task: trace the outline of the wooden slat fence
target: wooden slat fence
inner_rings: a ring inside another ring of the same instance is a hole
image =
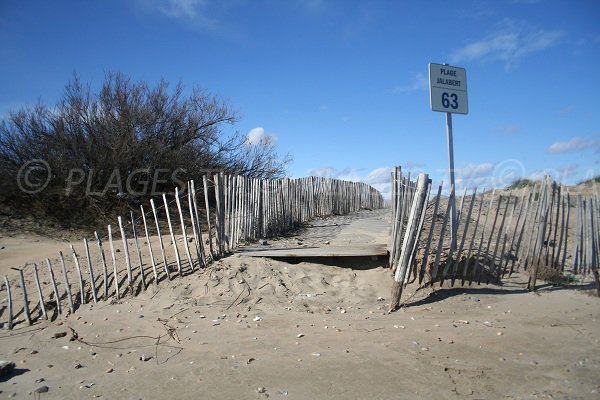
[[[532,190],[527,188],[512,192],[483,191],[478,194],[475,188],[469,196],[465,191],[457,204],[457,236],[452,242],[450,232],[450,199],[455,196],[454,188],[450,188],[448,196],[442,196],[442,185],[438,186],[434,199],[427,200],[432,190],[432,185],[426,174],[419,175],[416,182],[410,181],[410,176],[403,177],[399,166],[392,175],[392,232],[390,254],[390,266],[394,272],[391,309],[398,308],[403,286],[418,279],[419,284],[430,285],[436,282],[466,285],[497,282],[521,269],[529,272],[528,290],[535,290],[538,276],[542,271],[545,277],[560,277],[565,272],[576,274],[594,274],[600,297],[600,284],[598,274],[598,249],[600,245],[600,207],[598,194],[594,187],[593,194],[572,196],[568,190],[547,177]]]
[[[5,275],[2,291],[8,301],[0,307],[0,318],[5,319],[5,326],[11,330],[15,324],[26,322],[30,324],[39,319],[53,319],[66,312],[73,313],[84,303],[115,300],[136,294],[152,285],[205,268],[209,263],[232,252],[240,245],[262,238],[276,237],[313,218],[356,212],[362,209],[376,209],[384,207],[384,199],[378,191],[368,184],[316,177],[293,179],[259,179],[220,173],[210,177],[204,175],[200,189],[191,180],[183,193],[177,188],[173,197],[163,193],[162,198],[152,199],[149,207],[140,206],[138,214],[133,209],[127,219],[118,216],[117,225],[107,225],[107,239],[102,240],[100,231],[94,232],[95,244],[84,238],[81,244],[71,244],[71,254],[66,257],[60,251],[57,258],[15,269],[19,277]]]

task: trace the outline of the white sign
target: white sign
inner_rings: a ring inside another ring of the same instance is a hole
[[[467,84],[466,77],[466,70],[463,68],[446,65],[430,63],[429,68],[430,98],[430,103],[432,111],[436,111],[463,114],[468,114]]]

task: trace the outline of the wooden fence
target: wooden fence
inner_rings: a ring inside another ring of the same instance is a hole
[[[177,189],[172,197],[164,193],[160,199],[151,199],[149,207],[140,206],[139,215],[132,210],[127,219],[118,216],[117,225],[108,225],[104,242],[99,233],[95,231],[93,243],[83,238],[81,245],[70,244],[71,254],[58,253],[58,258],[16,269],[19,278],[5,275],[3,288],[8,302],[0,308],[0,317],[6,316],[6,327],[10,329],[18,322],[32,323],[39,318],[54,318],[66,312],[74,313],[81,304],[118,299],[125,295],[132,295],[152,284],[157,285],[164,280],[191,273],[232,252],[237,247],[247,242],[280,235],[313,218],[337,214],[346,214],[364,209],[375,209],[384,207],[384,199],[378,191],[367,184],[315,177],[295,179],[265,180],[239,176],[216,174],[211,178],[204,175],[201,188],[197,190],[194,181],[188,182],[184,193]]]
[[[398,308],[403,286],[412,281],[428,284],[449,282],[450,286],[494,281],[498,282],[521,268],[529,272],[528,290],[535,290],[537,277],[543,272],[545,277],[560,277],[567,270],[575,274],[594,274],[600,297],[600,283],[598,273],[598,249],[600,245],[600,207],[598,193],[571,195],[568,190],[547,177],[535,187],[512,191],[477,192],[475,188],[469,196],[465,191],[457,203],[457,224],[455,238],[450,233],[450,205],[456,193],[452,187],[448,196],[442,196],[442,185],[438,186],[436,193],[431,200],[432,185],[426,174],[420,174],[415,182],[403,176],[398,166],[392,175],[392,231],[390,253],[390,265],[394,272],[391,309]]]

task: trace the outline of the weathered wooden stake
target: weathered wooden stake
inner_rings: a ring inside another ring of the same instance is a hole
[[[438,275],[438,271],[440,263],[441,255],[444,241],[445,233],[451,213],[450,211],[453,203],[455,192],[452,185],[450,194],[447,205],[445,214],[441,229],[440,236],[438,243],[434,265],[431,272],[431,282],[433,286],[433,284]]]
[[[46,261],[48,268],[52,286],[54,292],[54,296],[56,304],[56,307],[59,314],[62,314],[62,311],[60,302],[60,298],[53,271],[52,266],[49,259],[47,257]]]
[[[465,242],[467,235],[473,208],[476,198],[476,189],[474,189],[472,194],[471,199],[468,210],[466,219],[464,222],[464,228],[462,236],[458,250],[456,256],[456,261],[453,263],[451,275],[451,286],[454,286],[455,281],[459,263],[460,263]],[[460,223],[462,219],[463,213],[463,201],[461,201],[460,212],[458,218]],[[465,265],[468,264],[468,260],[465,260]],[[466,191],[463,195],[463,200],[466,194]],[[464,274],[463,277],[464,280]]]
[[[464,284],[468,275],[468,268],[471,258],[472,252],[474,248],[475,238],[476,240],[481,215],[484,205],[485,187],[480,196],[480,202],[477,216],[474,229],[471,238],[467,252],[466,260],[464,266],[462,274],[461,285],[465,285]],[[469,276],[473,275],[471,273]]]
[[[179,213],[182,233],[183,236],[184,246],[190,267],[193,273],[194,270],[194,264],[191,256],[186,230],[182,209],[180,200],[178,186],[175,189],[175,196],[177,208]]]
[[[74,312],[74,305],[71,290],[66,267],[63,254],[62,251],[59,251],[59,257],[63,273],[63,277],[65,286],[69,308],[70,313],[73,314]]]
[[[46,312],[45,303],[43,298],[43,294],[40,283],[37,264],[34,264],[34,278],[39,298],[40,309],[42,316],[44,319],[48,319],[47,313]]]
[[[145,235],[148,246],[149,252],[151,259],[151,263],[153,271],[154,278],[154,282],[157,286],[158,282],[158,278],[156,264],[154,258],[153,251],[148,230],[146,218],[143,206],[141,205],[140,204],[140,208],[143,220]]]
[[[197,203],[197,198],[194,181],[192,179],[191,184],[191,192],[193,207],[193,212],[197,228],[198,236],[198,240],[197,245],[199,248],[201,259],[201,263],[203,267],[206,267],[207,263],[204,250],[204,245],[203,241],[202,230],[201,231],[202,226],[200,221]]]
[[[570,199],[570,195],[568,191],[567,192],[567,214],[565,228],[564,250],[563,253],[561,263],[561,271],[564,271],[566,260],[567,251],[568,237],[568,232],[570,213],[571,204]]]
[[[412,263],[411,256],[411,249],[413,248],[418,226],[424,207],[426,201],[428,184],[429,182],[427,174],[420,174],[417,181],[417,189],[410,212],[407,225],[406,232],[402,247],[399,264],[396,271],[392,288],[392,293],[390,305],[390,310],[396,309],[399,305],[403,287],[409,267]]]
[[[123,251],[125,255],[127,270],[128,285],[131,287],[133,280],[132,273],[132,269],[127,238],[124,230],[121,216],[118,216],[118,222],[120,230],[123,246]]]
[[[161,232],[160,231],[159,221],[158,219],[157,212],[153,199],[150,200],[151,207],[153,211],[153,214],[157,231],[157,236],[158,234],[160,248],[163,261],[165,273],[168,279],[171,280],[170,273],[168,267],[168,265],[165,253],[164,245]]]
[[[208,192],[208,180],[206,174],[203,177],[203,183],[205,203],[206,212],[206,216],[208,228],[209,248],[212,261],[215,259],[215,253],[213,247],[213,242],[211,229],[210,214],[210,210]]]
[[[73,245],[70,245],[71,250],[74,261],[78,275],[79,280],[80,292],[80,296],[81,304],[85,304],[85,298],[84,283],[82,274],[77,254],[76,253]]]
[[[411,271],[414,270],[414,280],[418,280],[418,271],[415,263],[413,263],[415,259],[417,253],[418,247],[423,229],[425,219],[426,215],[426,210],[428,205],[432,187],[431,180],[428,180],[426,193],[423,208],[419,220],[415,239],[411,250],[410,259],[413,266],[414,264],[414,268],[409,267],[409,271],[407,275],[407,280],[410,275]],[[360,210],[358,208],[355,212]]]
[[[181,261],[180,256],[175,237],[171,222],[170,213],[169,214],[168,204],[165,193],[162,195],[166,213],[169,230],[173,248],[175,253],[177,266],[179,275],[180,277],[184,276],[182,274]]]
[[[83,239],[83,240],[89,272],[90,277],[90,281],[92,290],[92,294],[94,303],[98,302],[97,301],[97,292],[95,282],[91,258],[89,250],[88,242],[86,238]]]
[[[11,290],[8,278],[5,274],[4,279],[7,292],[7,298],[8,316],[7,327],[10,331],[13,327],[13,307]]]
[[[493,276],[497,271],[500,266],[501,266],[502,254],[501,254],[499,263],[496,262],[496,258],[498,254],[497,254],[500,242],[502,238],[505,223],[511,199],[512,199],[512,194],[509,192],[508,198],[507,198],[502,217],[500,227],[499,227],[493,254],[491,258],[490,267],[490,272]],[[498,203],[501,204],[501,196]]]
[[[437,213],[439,205],[443,184],[439,184],[438,191],[437,193],[433,211],[431,224],[426,245],[424,251],[424,256],[420,270],[419,277],[419,284],[421,284],[424,278],[428,261],[429,255],[429,251],[431,244],[435,226],[437,218]]]
[[[22,291],[24,304],[24,311],[26,320],[28,324],[28,325],[32,325],[32,323],[28,301],[27,291],[25,283],[24,274],[22,269],[18,269],[20,277],[20,283]]]
[[[191,182],[188,182],[188,187],[187,185],[188,192],[187,196],[188,200],[188,207],[190,215],[190,220],[192,227],[192,231],[193,237],[196,253],[197,260],[198,262],[199,268],[204,266],[199,246],[199,242],[198,229],[195,218],[194,213],[192,199],[192,189]]]
[[[119,280],[117,268],[116,259],[113,240],[112,233],[111,225],[108,225],[108,229],[109,243],[112,257],[113,273],[113,277],[115,285],[115,296],[117,300],[120,298],[119,287]]]
[[[98,234],[95,230],[94,234],[97,244],[101,258],[102,269],[103,279],[103,292],[104,290],[103,299],[106,301],[108,298],[108,273],[105,255],[103,248],[102,243]]]
[[[143,263],[142,256],[137,233],[135,225],[135,219],[133,211],[130,210],[130,214],[132,229],[136,251],[138,256],[138,260],[140,272],[140,276],[144,289],[147,289],[147,286],[145,278]]]

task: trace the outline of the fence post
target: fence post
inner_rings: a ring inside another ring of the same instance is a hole
[[[427,189],[429,182],[427,174],[420,174],[417,181],[417,186],[416,193],[414,197],[408,220],[405,236],[402,242],[402,248],[397,268],[395,273],[390,306],[390,311],[396,309],[399,304],[405,279],[409,268],[412,262],[412,249],[417,238],[417,231],[426,200],[427,194]]]

